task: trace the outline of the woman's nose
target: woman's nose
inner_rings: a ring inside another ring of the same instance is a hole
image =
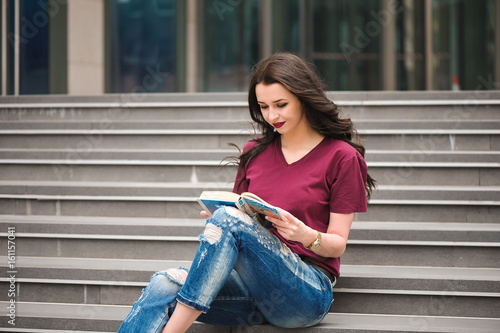
[[[279,116],[279,115],[278,111],[274,108],[269,108],[269,118],[270,122],[274,122],[274,121],[278,120]]]

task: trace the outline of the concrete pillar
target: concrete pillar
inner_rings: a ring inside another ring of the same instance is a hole
[[[272,2],[269,0],[260,0],[260,11],[259,15],[260,27],[260,59],[266,58],[272,55],[273,52],[272,47]]]
[[[197,13],[198,15],[197,0],[187,0],[187,22],[186,37],[187,41],[186,46],[186,55],[187,59],[186,64],[186,92],[197,92],[198,90],[199,71],[198,64],[198,20]]]
[[[20,4],[17,0],[14,4],[14,34],[15,38],[14,45],[14,60],[13,58],[14,66],[14,87],[13,91],[15,96],[19,96],[20,81],[19,77],[20,73],[20,43],[19,39],[20,33]]]
[[[432,17],[432,0],[425,0],[424,8],[425,12],[424,23],[425,21],[425,86],[426,90],[433,90],[433,54]]]
[[[105,59],[104,52],[105,48],[104,41],[105,36],[104,21],[104,0],[79,0],[77,1],[67,1],[68,11],[67,15],[68,25],[68,95],[88,95],[103,94],[105,91]]]
[[[1,21],[2,29],[1,27],[2,34],[0,38],[2,44],[1,48],[2,52],[1,57],[1,95],[7,95],[7,37],[7,0],[1,0],[1,4],[2,8],[1,12],[2,18],[1,16]]]
[[[395,44],[396,40],[396,22],[395,5],[395,1],[391,0],[381,0],[382,10],[386,15],[390,15],[382,26],[382,48],[381,52],[382,68],[382,80],[383,90],[396,90],[396,48]]]
[[[495,4],[496,17],[495,24],[495,78],[495,89],[500,90],[500,0],[498,0]]]

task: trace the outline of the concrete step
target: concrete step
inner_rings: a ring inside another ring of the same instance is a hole
[[[231,191],[234,184],[230,183],[225,184],[209,182],[205,183],[177,182],[83,182],[69,181],[65,182],[49,181],[16,181],[2,180],[0,184],[1,198],[13,198],[47,200],[86,200],[113,201],[117,200],[130,201],[156,201],[195,202],[202,191],[207,190],[222,190]],[[379,185],[372,195],[371,204],[391,205],[396,204],[460,205],[489,206],[500,206],[500,186],[429,186]]]
[[[78,149],[78,147],[88,147],[88,150],[97,149],[138,149],[142,148],[151,149],[216,149],[227,148],[229,142],[234,143],[241,147],[254,136],[252,130],[230,129],[194,129],[190,130],[178,129],[150,130],[118,130],[114,129],[94,130],[38,130],[0,130],[1,143],[0,148],[35,149]],[[372,129],[359,130],[367,149],[456,150],[475,150],[496,151],[500,150],[500,129]]]
[[[500,298],[500,268],[429,267],[396,266],[378,265],[355,265],[343,264],[341,276],[334,291],[341,293],[349,292],[354,293],[363,289],[367,293],[395,293],[396,290],[412,292],[419,292],[423,295],[439,293],[457,296],[474,296]],[[142,287],[146,286],[152,274],[157,271],[177,267],[191,267],[191,261],[166,260],[101,259],[97,258],[37,257],[27,257],[23,256],[16,259],[16,268],[17,272],[16,281],[23,284],[58,284],[77,285]],[[28,295],[28,289],[23,289],[17,297],[22,301],[37,301],[33,299],[42,296],[36,292],[32,295]],[[3,272],[2,282],[8,282],[6,273],[9,269],[2,264],[1,268]],[[98,297],[91,301],[89,297],[86,302],[91,303],[99,302]],[[78,298],[79,302],[85,298],[82,293]],[[4,263],[8,261],[7,257],[0,257]],[[58,295],[44,295],[56,299]],[[76,297],[69,302],[77,302]],[[113,301],[112,297],[106,301]],[[87,291],[87,297],[91,294]]]
[[[35,333],[54,333],[71,332],[80,333],[84,332],[91,333],[116,332],[121,323],[130,310],[130,306],[90,305],[22,302],[18,304],[20,316],[16,320],[15,328],[8,324],[9,317],[2,317],[0,323],[0,331],[6,332]],[[376,333],[401,332],[455,332],[496,333],[500,324],[498,318],[484,318],[408,315],[355,314],[337,313],[331,313],[318,325],[311,328],[293,329],[293,331],[299,333],[338,332],[361,333],[372,332]],[[189,333],[233,333],[237,332],[256,333],[275,333],[288,332],[292,330],[274,327],[270,325],[243,327],[217,327],[196,323],[193,327],[188,330]],[[7,302],[0,302],[1,306],[7,306]]]
[[[223,159],[234,156],[239,153],[235,148],[217,149],[124,149],[120,150],[114,149],[99,149],[85,150],[83,148],[79,150],[69,149],[34,149],[30,148],[24,149],[6,148],[0,149],[0,163],[16,162],[20,164],[27,164],[37,161],[41,164],[53,163],[110,165],[116,165],[128,163],[132,165],[153,164],[166,165],[170,164],[191,165],[219,165]],[[500,151],[447,151],[430,150],[367,150],[365,156],[366,161],[376,166],[390,166],[396,163],[402,166],[417,166],[428,164],[433,164],[453,167],[475,165],[481,165],[487,167],[500,167]]]
[[[0,200],[0,207],[3,214],[16,215],[42,215],[83,216],[163,218],[198,218],[200,209],[199,204],[191,200],[188,201],[176,201],[147,197],[140,198],[136,197],[129,198],[125,197],[99,197],[95,196],[81,197],[30,195],[6,195],[2,194]],[[372,200],[369,205],[368,212],[356,215],[359,221],[385,221],[434,222],[432,221],[483,223],[498,222],[500,211],[499,205],[480,205],[473,202],[453,201],[438,201],[408,200],[392,200],[380,201]]]
[[[447,300],[447,308],[440,313],[431,307],[420,311],[420,315],[445,315],[476,317],[499,317],[495,310],[500,302],[500,291],[499,287],[500,269],[422,267],[392,266],[344,265],[342,275],[335,289],[335,302],[332,308],[333,312],[360,313],[411,314],[417,308],[430,303]],[[141,261],[137,266],[138,260],[107,260],[88,258],[26,258],[20,257],[18,262],[16,279],[19,291],[16,297],[19,302],[71,303],[119,305],[130,305],[140,296],[142,288],[146,286],[151,275],[156,271],[180,266],[189,267],[190,262],[166,261]],[[1,283],[8,284],[8,278],[1,278]],[[382,300],[388,301],[384,306]],[[9,299],[2,297],[3,302]]]
[[[129,150],[125,151],[107,150],[82,151],[62,150],[43,150],[29,149],[25,150],[3,149],[0,153],[0,180],[111,181],[119,181],[126,179],[130,181],[161,182],[177,181],[186,182],[216,182],[221,181],[225,183],[234,179],[236,172],[236,166],[224,166],[232,160],[226,158],[239,154],[236,150],[153,150],[145,151]],[[367,151],[366,157],[371,175],[382,185],[500,185],[500,152],[478,152],[432,151],[426,152],[394,151]]]
[[[0,120],[0,133],[26,134],[47,133],[59,133],[63,131],[71,133],[88,133],[88,131],[100,132],[125,131],[133,131],[146,133],[150,131],[185,130],[224,130],[228,129],[252,131],[254,129],[249,115],[246,120],[218,119],[179,119],[148,121],[114,121],[106,127],[100,121],[68,121],[60,120],[18,121]],[[380,133],[386,131],[390,133],[411,133],[415,131],[423,131],[420,133],[429,133],[445,131],[452,133],[456,130],[458,134],[469,130],[473,133],[477,131],[490,130],[490,133],[495,133],[500,127],[500,119],[469,119],[465,121],[459,121],[451,119],[431,119],[427,120],[415,119],[351,119],[360,134],[371,133]]]
[[[18,232],[16,236],[17,252],[18,256],[57,257],[71,257],[80,258],[85,257],[127,259],[151,259],[192,260],[199,244],[197,236],[163,235],[126,235],[58,233],[26,233]],[[500,263],[496,259],[500,254],[500,243],[492,241],[437,241],[422,239],[407,240],[377,239],[354,239],[349,239],[347,249],[342,258],[342,262],[348,264],[367,265],[376,263],[382,265],[401,265],[453,267],[471,267],[500,268]],[[0,245],[7,247],[6,233],[0,233],[5,239],[0,240]],[[420,236],[426,235],[423,231]]]
[[[196,237],[203,232],[205,223],[202,218],[192,219],[152,218],[117,218],[69,216],[40,216],[0,215],[0,230],[6,230],[10,227],[14,227],[17,233],[26,234],[59,234],[103,236],[107,235],[117,237],[123,236],[127,240],[127,236],[190,237]],[[426,242],[461,242],[465,243],[482,242],[496,243],[500,241],[500,223],[476,223],[410,222],[400,221],[396,222],[376,221],[354,221],[349,236],[349,240],[359,242],[377,240],[409,242],[415,241]]]
[[[40,190],[38,194],[0,194],[0,207],[3,214],[14,215],[41,215],[127,217],[158,218],[199,218],[200,205],[195,200],[202,189],[211,189],[211,187],[199,187],[200,191],[184,186],[177,194],[173,189],[156,188],[152,190],[145,188],[137,188],[135,194],[143,193],[139,196],[127,196],[117,188],[107,188],[108,194],[118,194],[106,196],[100,194],[94,195],[61,195],[57,192],[50,194]],[[474,191],[469,197],[459,191],[451,191],[431,194],[434,198],[429,199],[426,192],[411,191],[400,191],[410,198],[400,199],[395,191],[388,191],[385,198],[375,198],[370,201],[368,212],[356,215],[359,221],[369,221],[448,222],[488,223],[497,222],[500,211],[500,204],[487,196],[496,196],[495,191]],[[150,196],[151,191],[163,192],[159,194],[175,192],[175,196]],[[451,199],[438,197],[442,193],[455,197]],[[179,194],[188,194],[188,197],[180,197]],[[98,187],[91,189],[98,193]],[[70,190],[76,193],[74,187]]]
[[[104,124],[116,121],[157,121],[173,119],[248,119],[246,93],[203,93],[201,94],[155,94],[138,96],[134,95],[78,96],[38,96],[4,97],[0,98],[0,120],[55,120],[76,121],[97,119]],[[355,119],[372,119],[393,118],[416,119],[442,119],[460,122],[472,119],[500,119],[500,97],[497,92],[485,91],[465,92],[452,93],[446,92],[377,92],[331,92],[326,94],[342,107],[345,114]]]
[[[224,166],[215,161],[211,166],[210,161],[142,161],[97,161],[84,161],[74,160],[69,162],[52,160],[41,160],[37,161],[19,160],[12,161],[0,160],[0,180],[51,181],[113,181],[118,182],[124,179],[136,182],[213,182],[226,184],[235,180],[236,166]],[[450,166],[445,163],[422,163],[417,166],[407,163],[382,163],[387,166],[377,166],[376,162],[372,163],[368,162],[369,173],[381,185],[421,185],[484,186],[500,186],[500,167],[492,166],[497,163],[467,163]]]

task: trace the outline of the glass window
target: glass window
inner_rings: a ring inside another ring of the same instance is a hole
[[[400,0],[397,8],[401,7],[404,9],[397,14],[396,25],[396,54],[397,90],[425,90],[425,38],[424,1],[416,0]]]
[[[35,1],[23,0],[19,2],[20,10],[19,76],[19,94],[45,94],[49,93],[48,77],[48,32],[49,16],[47,12],[47,0]]]
[[[312,5],[311,39],[313,44],[309,47],[311,51],[306,50],[306,54],[310,57],[324,78],[329,90],[381,90],[380,69],[380,43],[382,27],[377,16],[381,2],[377,0],[344,0],[340,1],[316,0],[307,3]]]
[[[466,1],[462,0],[459,4],[458,13],[458,21],[453,28],[458,30],[459,41],[458,52],[458,73],[460,80],[460,88],[463,90],[490,90],[495,89],[493,82],[499,80],[500,78],[494,79],[495,57],[495,14],[498,9],[496,8],[500,3],[493,0],[486,0]]]
[[[455,26],[456,14],[451,16],[450,8],[456,6],[455,0],[434,0],[432,3],[432,15],[433,19],[432,26],[432,39],[433,57],[432,61],[433,65],[433,89],[440,90],[448,90],[452,89],[453,80],[453,76],[457,75],[452,68],[452,54],[455,62],[458,55],[455,48],[458,44],[458,38],[449,32],[456,33]]]
[[[123,93],[138,92],[142,93],[159,92],[172,92],[179,91],[176,67],[176,42],[177,38],[176,19],[176,0],[113,0],[110,6],[110,37],[110,57],[109,66],[110,76],[109,89],[114,93]]]
[[[0,95],[4,95],[4,74],[5,76],[4,69],[3,59],[4,55],[4,44],[2,38],[3,40],[4,32],[4,25],[2,21],[0,19],[0,72]],[[4,18],[3,17],[3,10],[2,2],[0,2],[0,17]]]
[[[7,63],[7,94],[10,95],[14,94],[14,62],[15,58],[14,56],[15,52],[14,43],[14,37],[13,39],[15,29],[14,28],[14,17],[15,13],[14,6],[14,1],[12,0],[7,2]]]
[[[202,57],[204,61],[204,91],[247,91],[249,82],[249,72],[259,59],[259,0],[247,0],[245,1],[233,1],[225,2],[221,1],[203,2],[206,8],[203,8],[205,24],[203,26],[204,30],[202,34],[204,42],[204,49]]]
[[[438,90],[460,89],[464,90],[487,89],[494,89],[488,83],[493,74],[495,63],[495,11],[496,3],[491,0],[479,0],[473,1],[457,0],[433,0],[432,4],[433,18],[433,66],[434,72],[433,89]]]
[[[275,0],[273,3],[272,23],[273,33],[273,52],[286,51],[296,53],[301,52],[301,35],[300,14],[301,16],[300,0]]]

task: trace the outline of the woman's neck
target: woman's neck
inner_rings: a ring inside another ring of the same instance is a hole
[[[311,149],[321,142],[325,136],[311,128],[306,129],[301,131],[297,131],[293,133],[288,133],[281,136],[281,142],[282,148],[290,150],[298,150]]]

